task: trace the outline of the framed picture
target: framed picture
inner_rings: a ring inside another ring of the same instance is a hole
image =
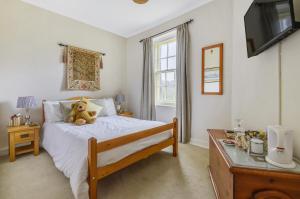
[[[223,43],[219,44],[213,45],[212,46],[204,47],[202,50],[202,94],[205,95],[223,95]]]

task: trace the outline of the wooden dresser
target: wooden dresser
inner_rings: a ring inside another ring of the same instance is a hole
[[[299,164],[297,165],[297,169],[289,170],[278,169],[273,167],[266,167],[268,168],[242,165],[238,164],[231,159],[219,139],[225,139],[225,132],[222,130],[208,130],[209,136],[209,153],[210,157],[209,161],[209,169],[212,182],[216,194],[216,198],[221,199],[300,199],[300,173]]]

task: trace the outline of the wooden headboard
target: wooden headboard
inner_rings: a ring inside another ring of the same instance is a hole
[[[69,101],[75,100],[73,101],[79,100],[83,98],[88,99],[93,99],[92,97],[84,96],[78,96],[70,98],[63,100],[66,101],[71,100]],[[42,125],[44,124],[45,120],[45,115],[44,106],[44,102],[48,101],[46,100],[42,100]]]

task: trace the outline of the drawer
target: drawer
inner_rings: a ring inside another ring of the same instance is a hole
[[[266,176],[266,174],[262,172],[258,173],[258,171],[256,175],[252,174],[235,174],[235,197],[239,199],[246,198],[257,199],[266,198],[295,199],[299,199],[300,193],[300,183],[299,178],[295,179],[286,177],[282,177]]]
[[[34,141],[34,131],[26,131],[22,132],[16,132],[15,135],[15,143],[22,143],[27,142]]]

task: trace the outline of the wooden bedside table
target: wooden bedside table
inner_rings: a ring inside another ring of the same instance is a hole
[[[126,111],[122,113],[117,114],[120,116],[129,117],[133,117],[134,114],[131,112]]]
[[[24,126],[12,127],[8,127],[8,131],[9,157],[11,162],[15,161],[16,157],[14,156],[21,154],[30,152],[34,152],[34,156],[39,154],[39,140],[40,134],[39,136],[40,131],[40,127],[41,126],[37,125],[35,126]],[[16,148],[16,144],[22,144],[27,143],[31,143],[28,145],[17,147]]]

